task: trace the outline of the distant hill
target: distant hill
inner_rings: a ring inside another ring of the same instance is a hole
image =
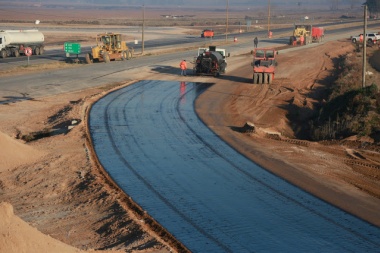
[[[37,7],[76,6],[112,7],[133,7],[142,6],[143,2],[147,7],[158,7],[165,8],[170,7],[174,8],[189,7],[196,9],[201,8],[205,8],[222,9],[226,8],[227,0],[106,0],[108,1],[100,0],[12,0],[0,0],[0,8],[11,5],[19,5],[23,3]],[[312,7],[317,7],[320,9],[330,10],[344,9],[358,7],[363,3],[363,0],[322,0],[318,1],[312,0],[270,0],[271,6],[289,10],[295,10],[304,9]],[[251,9],[257,7],[264,7],[268,6],[269,1],[265,0],[261,1],[243,0],[228,0],[229,6],[232,9]]]

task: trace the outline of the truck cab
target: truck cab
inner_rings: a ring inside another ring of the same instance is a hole
[[[4,36],[0,34],[0,52],[4,47],[5,49],[5,37]]]

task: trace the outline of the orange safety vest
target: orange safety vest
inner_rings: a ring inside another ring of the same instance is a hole
[[[186,61],[181,61],[180,66],[181,70],[186,70],[187,68],[187,66]]]

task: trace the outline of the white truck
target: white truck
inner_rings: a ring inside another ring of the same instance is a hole
[[[4,58],[12,56],[17,57],[21,55],[25,54],[25,49],[29,46],[32,50],[32,54],[39,55],[43,54],[44,50],[44,35],[37,30],[0,30],[0,57]]]
[[[380,35],[378,33],[370,32],[371,33],[366,33],[366,39],[369,45],[370,44],[376,44],[380,39]],[[361,36],[364,34],[362,33],[356,36],[351,36],[351,40],[353,43],[360,42],[360,36]]]

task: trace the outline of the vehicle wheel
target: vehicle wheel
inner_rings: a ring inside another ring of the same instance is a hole
[[[268,73],[264,73],[263,76],[263,84],[267,84],[268,82]]]
[[[13,53],[14,58],[15,57],[19,57],[20,55],[19,51],[17,50],[16,49]]]
[[[259,74],[255,73],[253,75],[253,82],[254,84],[258,84],[258,75]]]
[[[1,54],[0,52],[1,58],[6,58],[7,56],[7,54],[5,50],[1,50]]]
[[[103,54],[103,58],[105,63],[109,63],[110,62],[110,58],[108,52],[106,52]]]
[[[268,77],[268,84],[272,84],[273,79],[274,75],[273,73],[270,73]]]
[[[128,60],[132,58],[133,57],[132,52],[133,51],[129,50],[125,53],[127,53],[127,55],[126,59]]]
[[[352,40],[353,43],[356,43],[356,39],[354,37]]]
[[[264,83],[263,82],[262,78],[263,80],[263,74],[261,73],[256,74],[258,75],[258,79],[257,83],[260,84]]]
[[[42,47],[44,46],[40,47],[40,55],[43,55],[44,53],[44,47]]]
[[[89,64],[93,63],[92,57],[89,53],[85,55],[86,62]]]
[[[37,46],[34,50],[34,55],[40,55],[40,48],[38,47]]]
[[[124,60],[122,61],[127,60],[128,54],[126,51],[123,51],[122,54],[122,60]]]

